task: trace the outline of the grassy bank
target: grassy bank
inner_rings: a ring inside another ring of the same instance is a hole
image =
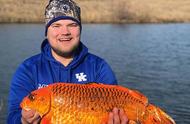
[[[81,7],[82,11],[82,18],[83,22],[92,23],[146,23],[150,22],[155,23],[160,22],[158,23],[167,22],[190,22],[190,0],[76,0]],[[44,8],[49,0],[0,0],[0,22],[43,22]]]

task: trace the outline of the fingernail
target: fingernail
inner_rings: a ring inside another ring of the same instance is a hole
[[[119,109],[120,113],[124,113],[124,110],[123,109]]]

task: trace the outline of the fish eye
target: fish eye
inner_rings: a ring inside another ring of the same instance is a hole
[[[35,95],[37,94],[33,94],[31,92],[28,96],[28,98],[32,101],[36,100],[35,99]]]

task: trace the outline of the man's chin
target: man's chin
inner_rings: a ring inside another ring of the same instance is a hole
[[[52,48],[54,52],[58,55],[62,57],[68,58],[73,57],[77,49],[78,48],[74,48],[71,50],[60,50]]]
[[[54,50],[54,52],[58,55],[62,57],[72,57],[73,55],[73,51],[64,51]]]
[[[64,51],[60,53],[60,56],[65,57],[70,57],[74,56],[74,51]]]
[[[64,48],[66,49],[62,48],[63,49],[56,48],[51,46],[52,50],[58,55],[62,57],[73,57],[74,55],[77,51],[79,44],[74,45],[76,46],[68,47]]]

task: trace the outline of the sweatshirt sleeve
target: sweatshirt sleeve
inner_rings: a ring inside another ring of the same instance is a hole
[[[13,76],[10,87],[9,97],[8,102],[8,112],[7,123],[10,124],[20,124],[21,122],[21,111],[20,104],[23,98],[29,94],[29,93],[35,89],[35,87],[32,78],[31,69],[24,63],[20,65]]]
[[[119,84],[117,82],[117,80],[114,73],[109,65],[103,60],[102,61],[98,68],[96,82],[107,84],[115,85]]]

